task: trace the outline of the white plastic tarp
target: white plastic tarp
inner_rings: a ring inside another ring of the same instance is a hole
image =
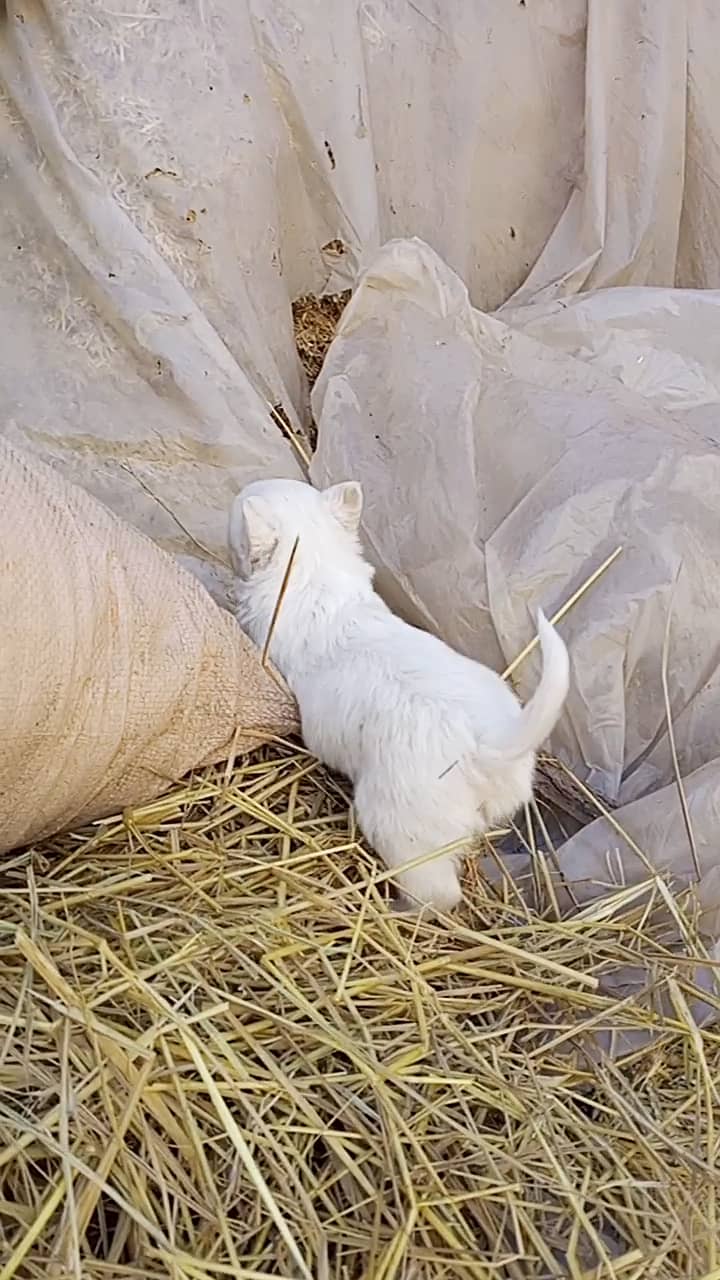
[[[716,56],[720,17],[712,0],[478,0],[334,0],[331,8],[314,0],[77,0],[4,0],[0,8],[0,372],[2,428],[16,442],[37,451],[195,568],[222,596],[223,560],[226,506],[238,485],[256,473],[297,473],[298,460],[268,411],[280,404],[296,428],[307,407],[293,342],[289,303],[298,294],[352,284],[360,258],[393,236],[420,235],[467,282],[475,305],[491,310],[517,292],[519,302],[619,284],[713,286],[720,283],[720,166]]]

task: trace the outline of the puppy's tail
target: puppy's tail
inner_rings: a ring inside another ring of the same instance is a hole
[[[569,687],[569,659],[566,646],[558,633],[541,610],[538,610],[537,626],[543,663],[541,679],[532,697],[523,709],[519,717],[511,722],[506,731],[485,745],[480,746],[475,754],[479,765],[516,759],[537,751],[553,729],[560,715]]]

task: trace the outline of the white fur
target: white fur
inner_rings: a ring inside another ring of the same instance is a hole
[[[524,711],[509,686],[497,674],[394,616],[372,588],[373,571],[363,556],[358,539],[363,494],[358,484],[335,485],[322,493],[298,481],[270,480],[249,485],[236,499],[230,516],[229,543],[234,570],[237,619],[259,646],[264,645],[295,539],[299,539],[286,591],[272,635],[270,655],[297,697],[305,742],[313,753],[352,780],[357,818],[366,837],[391,869],[450,845],[467,841],[507,819],[531,797],[536,752],[557,721],[568,689],[568,656],[564,643],[541,613],[537,616],[543,659],[543,678]],[[396,881],[406,896],[440,910],[452,909],[461,900],[458,851],[397,874]]]

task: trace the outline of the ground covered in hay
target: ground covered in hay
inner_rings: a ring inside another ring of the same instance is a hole
[[[640,907],[592,908],[570,921],[524,908],[508,884],[494,889],[473,873],[464,912],[453,922],[421,922],[388,911],[384,873],[357,841],[344,789],[301,749],[290,744],[265,750],[232,768],[212,770],[150,807],[6,861],[0,880],[0,1277],[146,1278],[286,1277],[290,1280],[425,1280],[540,1277],[719,1277],[717,1214],[720,1038],[685,1021],[684,966],[668,954]],[[650,1015],[603,995],[602,974],[640,955],[652,962],[655,985],[672,991],[674,1014],[655,1043],[618,1066],[591,1053],[591,1034],[604,1026],[646,1027]]]

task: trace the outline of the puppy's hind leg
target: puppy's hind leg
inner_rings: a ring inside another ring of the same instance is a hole
[[[433,847],[415,835],[410,821],[403,821],[403,814],[399,813],[396,798],[392,793],[378,794],[376,787],[368,787],[362,778],[355,789],[354,805],[359,825],[370,844],[392,874],[393,883],[400,892],[403,902],[399,909],[418,913],[424,906],[443,913],[451,911],[460,904],[462,893],[458,871],[459,859],[457,855],[444,853],[432,858]],[[426,860],[415,866],[406,866],[425,856]]]
[[[427,907],[442,913],[450,912],[459,905],[462,895],[456,856],[444,853],[415,866],[404,866],[421,856],[424,851],[405,845],[400,849],[396,840],[390,844],[377,835],[374,844],[375,849],[393,875],[392,879],[400,894],[400,900],[396,905],[396,910],[416,913]]]
[[[462,900],[462,892],[456,859],[450,855],[444,855],[407,870],[399,869],[393,878],[400,891],[402,902],[398,909],[418,912],[424,907],[429,907],[438,912],[446,913],[455,909]]]

